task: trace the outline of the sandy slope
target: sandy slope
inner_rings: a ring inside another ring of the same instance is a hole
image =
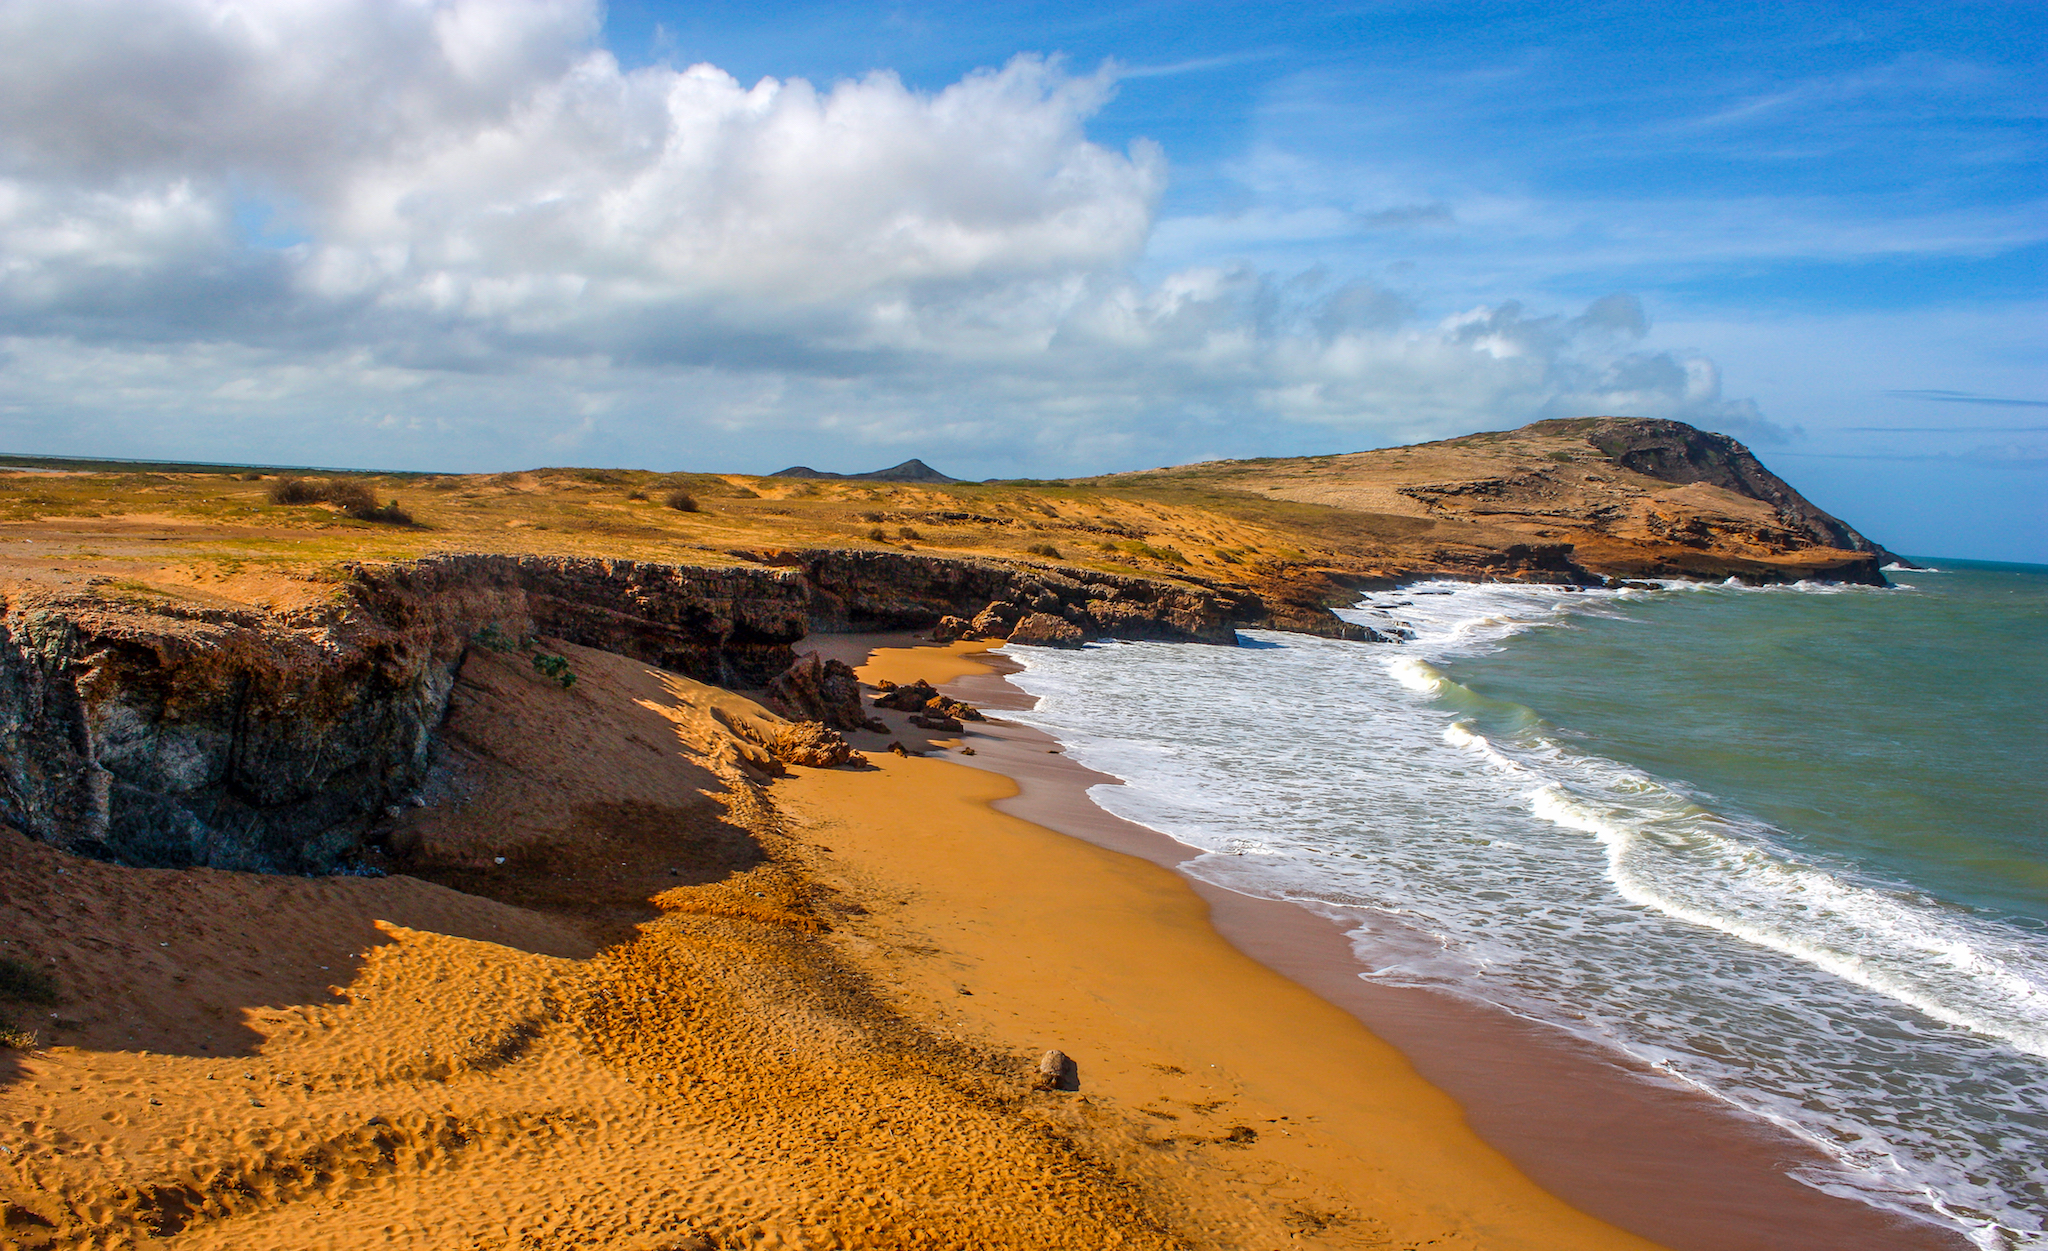
[[[580,681],[567,691],[486,653],[466,666],[426,806],[400,813],[385,836],[389,863],[419,876],[309,880],[103,866],[0,834],[0,950],[53,970],[63,1001],[6,1013],[42,1034],[44,1050],[0,1053],[0,1247],[119,1247],[158,1240],[180,1247],[1016,1247],[1644,1247],[1548,1198],[1465,1131],[1454,1107],[1346,1016],[1240,956],[1209,931],[1201,903],[1172,875],[992,812],[1006,780],[928,759],[883,758],[869,771],[807,772],[765,788],[757,739],[775,720],[743,699],[614,656],[566,647]],[[1031,1065],[1054,1044],[1081,1060],[1080,1092],[1032,1090]]]

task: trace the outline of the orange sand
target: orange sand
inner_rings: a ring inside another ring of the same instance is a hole
[[[967,676],[988,673],[990,669],[985,654],[1006,644],[999,640],[961,640],[942,646],[877,649],[856,671],[864,682],[888,681],[905,684],[921,678],[936,686]]]
[[[1647,1248],[1647,1244],[1554,1201],[1468,1132],[1456,1108],[1349,1017],[1240,955],[1212,932],[1202,902],[1173,874],[993,811],[1008,779],[927,759],[880,757],[870,770],[806,771],[763,787],[759,741],[777,719],[743,699],[614,656],[563,646],[581,680],[568,692],[487,654],[465,666],[429,799],[388,833],[389,865],[428,877],[310,880],[96,865],[0,831],[0,952],[51,970],[62,993],[57,1005],[0,1005],[0,1017],[41,1034],[41,1050],[0,1052],[0,1247],[358,1248],[1250,1248],[1273,1247]],[[1033,1090],[1030,1069],[1051,1045],[1079,1061],[1080,1092]],[[923,649],[914,676],[945,675]]]

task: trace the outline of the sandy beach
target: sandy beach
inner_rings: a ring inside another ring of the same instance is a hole
[[[1684,1251],[1829,1250],[1853,1245],[1960,1250],[1970,1245],[1958,1234],[1829,1195],[1793,1179],[1794,1169],[1821,1169],[1826,1160],[1809,1144],[1655,1074],[1624,1066],[1615,1055],[1543,1026],[1472,1002],[1368,981],[1344,931],[1358,920],[1327,904],[1319,912],[1183,878],[1209,906],[1209,923],[1237,949],[1354,1017],[1396,1048],[1428,1081],[1457,1100],[1467,1124],[1546,1190],[1623,1228]],[[1054,741],[1033,728],[999,720],[971,727],[972,757],[953,756],[961,764],[998,771],[1019,781],[1018,794],[996,802],[999,810],[1170,869],[1193,858],[1196,850],[1105,811],[1088,798],[1088,787],[1118,781],[1067,759]],[[1018,663],[989,644],[961,641],[942,650],[891,636],[862,671],[865,678],[904,681],[928,674],[950,694],[992,710],[1030,707],[1032,698],[1005,680]]]
[[[77,859],[8,832],[0,849],[0,929],[8,956],[49,972],[57,1001],[9,1011],[40,1046],[0,1052],[1,1246],[618,1248],[1175,1247],[1651,1248],[1636,1183],[1637,1208],[1571,1181],[1598,1152],[1567,1151],[1541,1186],[1495,1105],[1453,1099],[1360,1020],[1384,1021],[1347,997],[1339,931],[1299,909],[1197,890],[1169,868],[1171,840],[1112,819],[1086,800],[1087,774],[1023,728],[982,722],[966,737],[978,752],[897,756],[867,733],[868,768],[777,771],[760,745],[780,719],[744,698],[617,656],[561,644],[580,678],[572,692],[487,652],[465,663],[430,786],[386,831],[374,876],[309,879],[122,867]],[[1842,1212],[1814,1219],[1768,1187],[1744,1209],[1787,1234],[1780,1242],[1687,1238],[1670,1246],[1948,1246]],[[978,646],[881,650],[862,676],[952,682],[998,708],[1005,697]],[[1549,1058],[1494,1082],[1566,1091],[1584,1075]],[[1073,1089],[1042,1089],[1036,1066],[1055,1047],[1074,1061]],[[1679,1234],[1704,1230],[1700,1202],[1669,1195]],[[1447,1026],[1415,1016],[1404,1045]],[[872,639],[819,640],[865,657]],[[1728,1183],[1705,1185],[1709,1215]]]

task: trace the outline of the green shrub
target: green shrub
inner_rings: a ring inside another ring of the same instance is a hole
[[[681,512],[692,513],[699,511],[700,506],[695,498],[686,491],[676,490],[665,495],[663,502],[667,507]]]
[[[1028,553],[1054,559],[1062,559],[1062,555],[1057,547],[1049,543],[1030,544],[1026,549]]]
[[[566,656],[536,652],[532,658],[534,669],[544,676],[556,681],[565,689],[571,687],[576,680]]]

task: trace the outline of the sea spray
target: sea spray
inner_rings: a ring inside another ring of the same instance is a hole
[[[1630,647],[1660,645],[1641,612],[1676,595],[1739,632],[1748,603],[1824,602],[1884,615],[1907,593],[1873,589],[1693,587],[1662,592],[1564,593],[1550,588],[1434,586],[1376,596],[1355,619],[1414,633],[1400,648],[1258,633],[1243,650],[1117,644],[1074,654],[1021,653],[1020,683],[1042,701],[1026,718],[1062,735],[1075,758],[1129,782],[1095,789],[1103,805],[1203,850],[1188,871],[1240,890],[1341,906],[1386,919],[1353,935],[1372,978],[1479,997],[1603,1044],[1805,1137],[1840,1165],[1808,1182],[1954,1225],[1988,1248],[2037,1244],[2048,1193],[2043,1043],[2048,1040],[2048,940],[1818,847],[1687,784],[1602,755],[1576,730],[1451,676],[1482,656],[1512,666],[1517,635],[1558,626],[1613,628]],[[1643,695],[1580,675],[1599,696],[1625,706]]]

